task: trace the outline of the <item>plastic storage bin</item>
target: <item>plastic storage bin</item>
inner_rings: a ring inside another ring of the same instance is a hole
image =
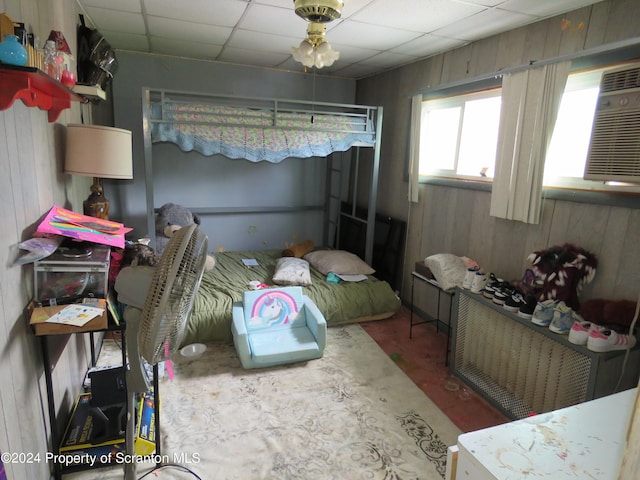
[[[110,247],[96,244],[81,244],[77,247],[71,248],[60,247],[55,253],[44,259],[34,263],[34,298],[36,302],[51,304],[61,303],[81,297],[93,296],[99,298],[105,298],[108,291],[108,277],[110,261]]]

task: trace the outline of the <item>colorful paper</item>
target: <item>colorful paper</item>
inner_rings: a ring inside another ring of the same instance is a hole
[[[56,323],[81,327],[83,326],[94,318],[103,314],[104,310],[100,308],[85,304],[71,304],[58,312],[45,321],[51,323]]]
[[[124,226],[123,224],[95,217],[80,214],[63,208],[58,206],[53,206],[45,218],[37,228],[37,232],[61,235],[74,239],[102,244],[120,248],[124,248],[124,235],[133,229]]]

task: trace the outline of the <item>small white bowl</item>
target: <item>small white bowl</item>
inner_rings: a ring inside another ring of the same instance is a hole
[[[184,357],[190,360],[194,360],[202,356],[206,349],[206,345],[199,343],[193,343],[195,344],[190,344],[184,347],[180,350],[180,354]]]

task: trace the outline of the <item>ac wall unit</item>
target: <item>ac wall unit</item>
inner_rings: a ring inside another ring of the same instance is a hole
[[[584,178],[588,180],[629,182],[640,183],[640,63],[605,71],[602,76],[599,95],[593,124],[590,144],[585,169]]]

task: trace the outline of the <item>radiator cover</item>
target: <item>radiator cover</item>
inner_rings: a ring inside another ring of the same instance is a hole
[[[568,342],[567,337],[550,332],[547,327],[540,327],[506,310],[481,296],[459,289],[456,294],[453,322],[453,340],[451,366],[454,372],[509,417],[515,419],[525,418],[531,414],[547,412],[613,393],[622,370],[624,351],[597,353]],[[638,382],[638,366],[640,362],[640,351],[637,347],[630,352],[620,390],[635,387]]]

